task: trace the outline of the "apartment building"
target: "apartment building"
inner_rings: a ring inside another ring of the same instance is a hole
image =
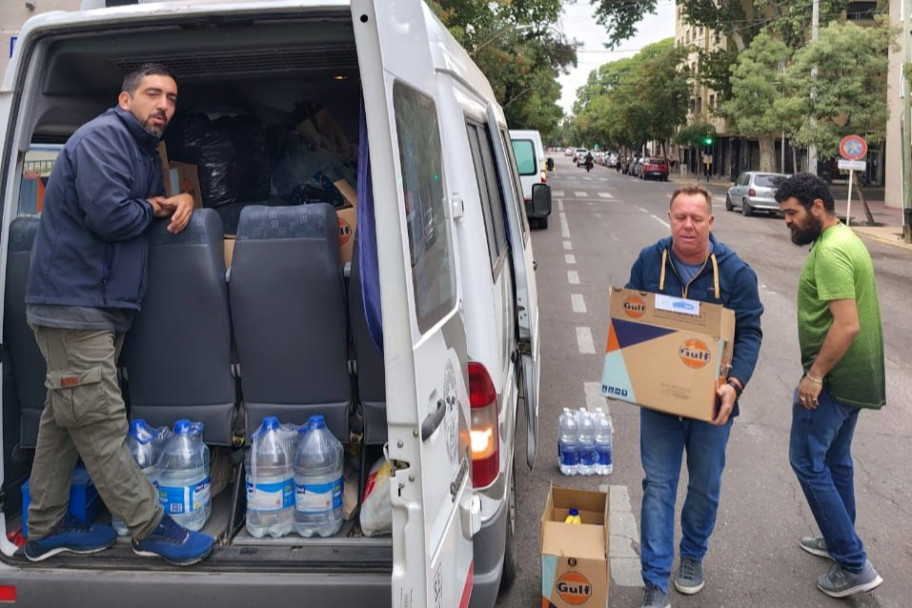
[[[56,10],[77,10],[80,5],[80,0],[0,0],[0,50],[0,77],[4,76],[15,45],[15,41],[19,30],[26,20],[38,13]]]

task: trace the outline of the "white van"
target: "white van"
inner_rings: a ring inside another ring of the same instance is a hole
[[[522,186],[522,190],[526,208],[526,212],[531,224],[536,224],[542,228],[547,228],[551,210],[550,187],[547,183],[547,173],[545,153],[540,134],[537,130],[527,130],[511,129],[510,133],[514,155]],[[542,190],[547,187],[546,193],[542,191],[533,198],[533,190]]]
[[[0,190],[3,200],[0,275],[3,299],[0,597],[21,606],[149,606],[492,607],[499,588],[515,576],[514,444],[521,411],[527,419],[527,466],[534,462],[538,431],[539,321],[531,242],[506,121],[486,78],[421,0],[265,0],[158,3],[40,14],[25,23],[0,91]],[[153,225],[147,296],[125,344],[122,369],[130,416],[161,426],[183,417],[203,422],[213,457],[214,504],[204,531],[218,539],[211,558],[182,570],[133,554],[125,540],[97,556],[60,556],[33,564],[20,554],[23,486],[29,476],[44,393],[44,364],[24,319],[23,294],[39,207],[19,207],[26,155],[38,145],[60,145],[82,124],[114,104],[124,73],[147,61],[164,63],[176,74],[179,88],[178,111],[165,136],[171,158],[195,164],[204,206],[179,236]],[[365,537],[356,516],[331,538],[254,538],[245,532],[244,448],[264,415],[301,425],[313,413],[322,413],[357,465],[355,494],[363,495],[368,469],[387,450],[391,466],[392,533]],[[340,259],[338,201],[356,195],[356,241],[350,265]],[[233,243],[233,259],[226,269],[227,242]]]

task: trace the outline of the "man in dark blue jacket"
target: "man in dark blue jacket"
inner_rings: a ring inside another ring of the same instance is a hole
[[[681,515],[680,564],[673,583],[679,592],[690,595],[698,592],[705,586],[702,563],[716,519],[726,447],[733,419],[738,413],[737,399],[750,379],[757,361],[762,337],[760,318],[762,311],[755,272],[730,249],[711,234],[713,219],[710,194],[701,186],[684,186],[673,192],[668,214],[672,235],[642,250],[632,268],[628,288],[719,304],[736,312],[736,322],[732,361],[728,382],[718,389],[719,408],[712,423],[690,419],[642,408],[640,444],[642,465],[645,473],[641,523],[641,561],[645,592],[642,608],[669,608],[668,585],[674,558],[674,511],[683,453],[687,453],[689,484]]]
[[[164,198],[161,161],[156,149],[161,135],[176,110],[177,84],[164,65],[147,64],[126,76],[117,105],[76,130],[60,153],[49,181],[32,257],[26,292],[27,316],[47,365],[47,398],[41,417],[30,482],[29,537],[24,549],[25,557],[36,562],[65,551],[83,554],[105,550],[116,541],[114,529],[101,524],[82,525],[67,513],[72,470],[81,456],[101,497],[112,512],[122,518],[131,532],[134,552],[143,555],[156,555],[173,564],[190,564],[205,558],[211,551],[213,538],[180,527],[162,511],[156,490],[137,465],[123,442],[129,428],[115,368],[123,339],[145,294],[149,228],[155,218],[171,217],[168,230],[175,234],[188,226],[194,202],[188,193]]]

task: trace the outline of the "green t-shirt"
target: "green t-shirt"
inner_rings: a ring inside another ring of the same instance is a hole
[[[852,407],[879,408],[885,404],[885,380],[883,339],[879,304],[871,256],[863,243],[851,229],[840,223],[825,230],[813,246],[806,260],[800,277],[797,300],[798,308],[798,334],[803,368],[808,371],[818,354],[833,320],[828,304],[832,300],[855,299],[861,329],[848,351],[824,379],[824,383],[838,402]]]

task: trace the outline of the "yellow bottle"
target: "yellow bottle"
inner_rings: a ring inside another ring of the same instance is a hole
[[[569,515],[565,518],[565,523],[572,524],[581,524],[581,518],[577,509],[571,508],[569,511]]]

